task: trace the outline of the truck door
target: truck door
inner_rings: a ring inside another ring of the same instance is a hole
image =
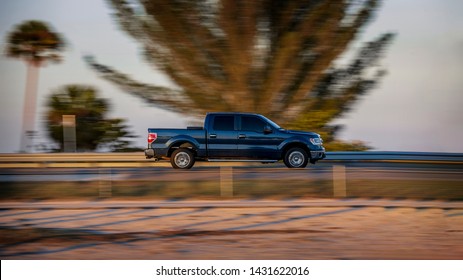
[[[278,136],[279,133],[269,124],[263,119],[257,116],[249,115],[250,116],[243,115],[241,118],[241,126],[238,132],[238,145],[239,157],[251,159],[278,159],[278,145],[284,140]]]
[[[231,115],[214,115],[209,125],[209,128],[207,132],[207,136],[208,144],[207,142],[208,156],[210,158],[231,158],[237,156],[237,139],[238,139],[236,130],[237,126],[237,116],[229,114]]]

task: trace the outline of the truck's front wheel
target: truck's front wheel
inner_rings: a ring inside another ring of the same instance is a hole
[[[192,151],[190,149],[184,148],[179,148],[173,152],[170,159],[172,167],[176,169],[189,169],[194,165],[195,161],[194,155]]]
[[[309,156],[305,150],[301,148],[295,147],[296,148],[292,148],[287,151],[284,157],[284,161],[285,165],[289,168],[303,168],[307,166],[309,160]]]

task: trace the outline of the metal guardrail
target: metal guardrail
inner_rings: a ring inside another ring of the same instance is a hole
[[[153,160],[146,160],[143,152],[137,152],[135,153],[32,153],[10,154],[0,154],[0,168],[37,168],[60,167],[79,167],[83,168],[104,167],[148,167],[157,164],[157,166],[167,166],[167,162],[159,164]]]
[[[369,151],[365,152],[327,152],[327,158],[324,160],[347,161],[425,161],[433,161],[456,162],[463,162],[463,153],[450,153],[428,152],[401,152],[379,151]]]
[[[6,154],[0,154],[0,163],[7,162],[48,162],[78,162],[113,161],[146,161],[143,152],[137,152],[135,153],[28,153]]]
[[[157,162],[153,160],[147,160],[142,152],[136,152],[134,153],[33,153],[11,154],[0,154],[0,168],[7,168],[62,167],[149,167],[151,166],[158,167],[171,166],[167,161]],[[322,162],[376,161],[428,162],[459,163],[463,164],[463,153],[439,153],[417,152],[391,152],[369,151],[367,152],[327,152],[327,156]],[[214,166],[243,166],[250,165],[250,163],[233,162],[233,163],[224,162],[222,163],[213,163]],[[204,163],[198,162],[198,166],[210,166],[212,163]]]

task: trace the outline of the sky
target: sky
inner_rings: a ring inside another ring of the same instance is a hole
[[[352,45],[346,56],[358,49],[362,42],[371,40],[386,32],[396,32],[396,36],[380,63],[387,73],[378,86],[357,102],[353,109],[334,123],[345,125],[338,137],[342,140],[363,140],[375,150],[388,151],[463,152],[463,67],[463,0],[388,0],[383,2],[375,18]],[[33,19],[46,21],[65,38],[67,44],[62,63],[49,65],[40,68],[36,125],[40,135],[34,144],[49,143],[43,122],[47,98],[60,87],[71,84],[82,84],[96,87],[101,97],[107,98],[112,105],[109,116],[126,119],[131,131],[140,137],[135,139],[135,146],[146,147],[146,131],[148,127],[185,127],[194,121],[190,118],[150,106],[139,99],[120,90],[112,84],[100,78],[82,59],[85,55],[93,55],[101,63],[114,68],[142,82],[165,86],[175,86],[167,76],[143,61],[139,44],[120,30],[105,0],[0,0],[0,46],[3,52],[5,46],[6,34],[23,21]],[[0,55],[0,153],[12,153],[19,151],[26,73],[25,63]]]

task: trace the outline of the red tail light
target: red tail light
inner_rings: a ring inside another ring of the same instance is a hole
[[[148,143],[150,144],[154,142],[157,138],[157,133],[148,133]]]

